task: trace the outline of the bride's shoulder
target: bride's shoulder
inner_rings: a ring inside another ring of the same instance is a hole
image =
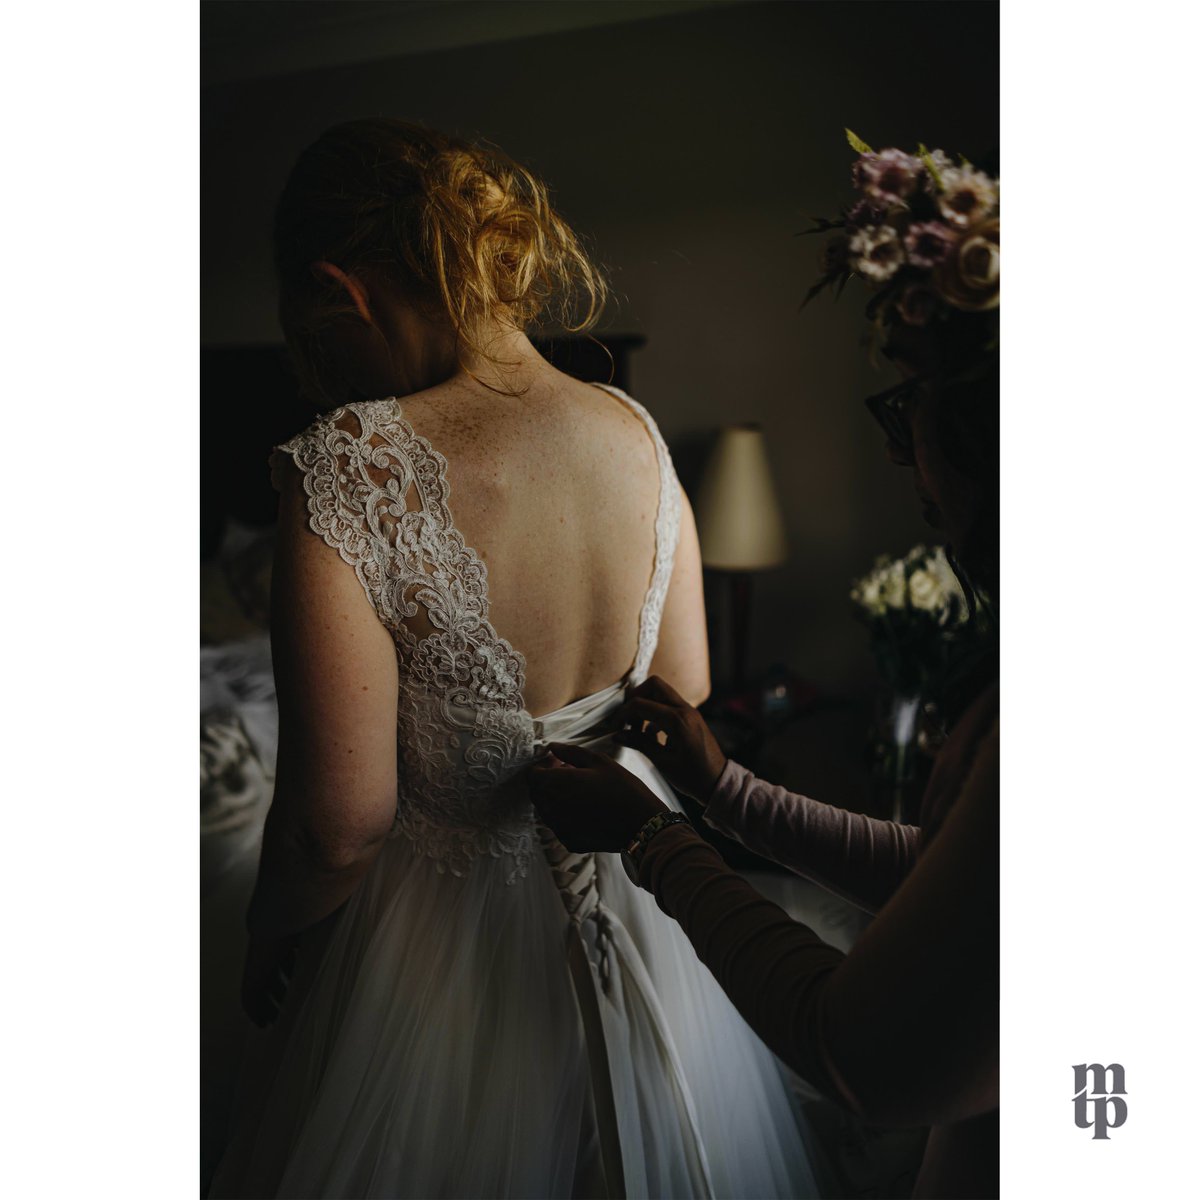
[[[562,378],[555,386],[508,397],[450,383],[406,396],[351,402],[320,414],[306,427],[279,448],[293,458],[307,450],[309,454],[342,455],[355,445],[377,447],[385,443],[419,458],[432,454],[470,471],[487,463],[487,478],[499,478],[498,467],[504,463],[520,463],[530,454],[583,467],[589,460],[599,460],[635,474],[654,465],[657,428],[648,412],[627,393],[615,387]]]
[[[277,491],[284,492],[289,484],[304,478],[306,491],[320,483],[331,489],[337,481],[344,481],[344,468],[351,463],[368,462],[375,466],[373,451],[383,445],[406,454],[412,449],[413,431],[404,419],[401,406],[394,397],[379,400],[350,402],[316,414],[308,425],[275,447],[270,458],[271,481]]]
[[[643,467],[650,469],[657,459],[655,444],[659,436],[658,427],[648,410],[627,392],[612,385],[588,384],[580,395],[583,410],[589,415],[583,424],[589,437],[597,433],[603,434],[606,447],[632,468]]]
[[[354,401],[317,413],[309,424],[286,441],[283,446],[288,447],[305,442],[318,441],[331,435],[341,434],[351,437],[368,437],[387,430],[402,422],[402,406],[395,396],[367,401]]]

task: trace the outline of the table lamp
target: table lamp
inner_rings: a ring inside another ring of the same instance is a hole
[[[730,626],[734,685],[739,688],[746,683],[746,656],[750,614],[752,573],[782,564],[788,555],[783,520],[766,455],[764,435],[758,424],[739,424],[722,428],[707,463],[697,492],[695,510],[703,566],[727,576],[730,599]]]

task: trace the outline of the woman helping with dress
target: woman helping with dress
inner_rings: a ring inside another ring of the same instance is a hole
[[[685,929],[697,953],[773,1051],[830,1098],[873,1126],[931,1127],[913,1196],[954,1200],[997,1196],[999,1188],[999,658],[989,654],[961,677],[946,736],[923,795],[918,826],[880,820],[767,783],[724,755],[698,711],[668,683],[653,678],[632,689],[617,741],[644,751],[674,785],[705,806],[705,822],[748,848],[851,900],[875,915],[865,933],[845,955],[756,891],[691,826],[617,761],[586,748],[556,745],[530,770],[538,813],[566,844],[578,850],[627,848],[639,884]],[[867,401],[887,431],[889,458],[910,470],[926,519],[945,534],[967,592],[999,621],[999,373],[991,328],[968,309],[949,315],[931,331],[896,325],[884,350],[908,377],[903,384]]]
[[[570,853],[533,819],[525,770],[550,741],[612,749],[613,713],[652,671],[697,703],[708,693],[707,654],[696,530],[664,444],[648,412],[621,391],[570,380],[539,357],[523,330],[540,315],[580,329],[599,313],[604,285],[535,178],[502,155],[398,121],[374,118],[332,128],[301,155],[280,201],[275,232],[283,325],[307,389],[328,411],[279,450],[272,470],[282,496],[271,628],[281,715],[277,779],[251,912],[244,1004],[267,1031],[254,1035],[236,1127],[211,1196],[816,1196],[802,1122],[776,1061],[697,960],[680,928],[629,880],[616,855]],[[672,792],[642,755],[621,749],[622,761],[674,808]],[[564,314],[572,297],[582,297],[580,320]]]

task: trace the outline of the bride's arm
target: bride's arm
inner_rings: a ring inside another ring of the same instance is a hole
[[[658,644],[650,666],[650,674],[665,678],[690,704],[699,705],[710,694],[711,686],[700,552],[694,516],[686,495],[680,488],[682,506],[679,539],[671,578],[663,612]]]
[[[274,796],[266,822],[258,878],[246,922],[255,939],[281,938],[304,930],[339,908],[351,896],[391,829],[396,803],[396,722],[397,666],[392,638],[379,621],[352,567],[308,528],[305,499],[298,472],[289,467],[282,488],[279,526],[272,582],[272,647],[280,714],[280,737]]]

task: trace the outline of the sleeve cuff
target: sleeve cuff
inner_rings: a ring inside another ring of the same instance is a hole
[[[723,862],[716,853],[690,823],[677,823],[664,828],[649,841],[641,857],[640,865],[634,864],[627,854],[622,856],[631,879],[642,889],[656,893],[656,878],[671,860],[681,853],[694,852],[697,848]]]
[[[733,760],[728,758],[725,765],[705,806],[704,817],[705,823],[719,832],[728,833],[737,826],[731,824],[735,800],[742,792],[746,783],[752,776],[751,772]]]

